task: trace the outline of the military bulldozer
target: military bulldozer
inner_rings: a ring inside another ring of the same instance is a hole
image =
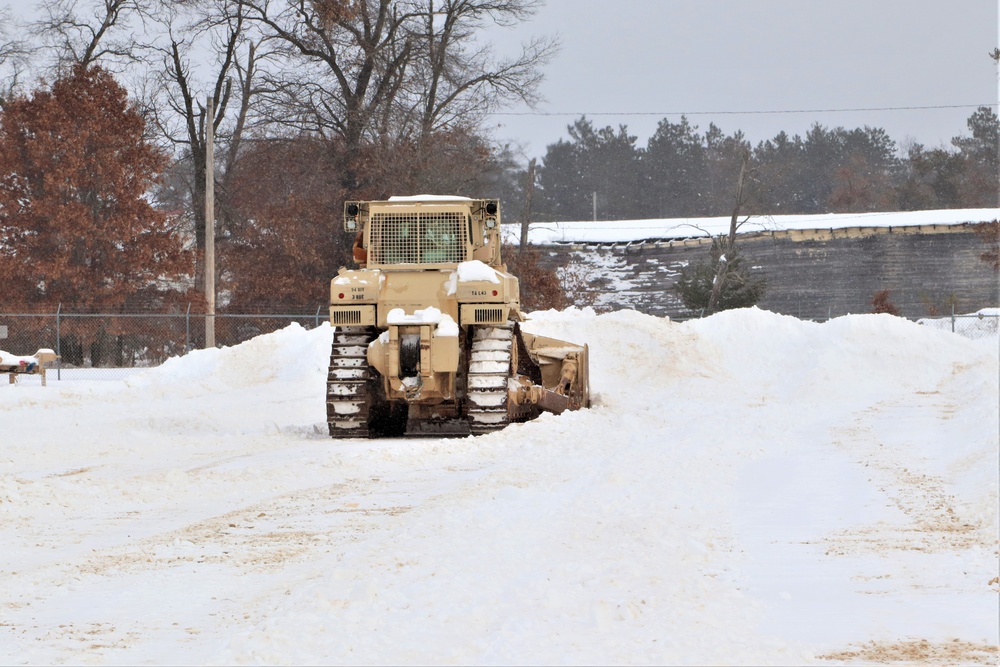
[[[344,230],[355,236],[353,254],[357,269],[342,268],[331,283],[330,318],[334,331],[327,387],[327,417],[330,435],[337,438],[391,437],[405,435],[480,435],[502,429],[510,423],[532,419],[543,411],[558,413],[589,406],[588,347],[523,332],[518,280],[501,261],[500,209],[498,200],[457,197],[393,197],[384,201],[347,201],[344,208]]]

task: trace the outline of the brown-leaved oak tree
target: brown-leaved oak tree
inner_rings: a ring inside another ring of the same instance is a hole
[[[76,66],[71,74],[30,95],[9,100],[0,116],[0,286],[0,308],[17,309],[63,304],[64,308],[102,311],[161,305],[165,297],[184,289],[193,266],[171,216],[157,209],[147,196],[166,160],[164,153],[145,138],[145,120],[110,73],[97,66]]]

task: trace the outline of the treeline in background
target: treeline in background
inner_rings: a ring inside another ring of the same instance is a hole
[[[730,215],[733,209],[736,182],[744,157],[748,160],[754,175],[753,197],[743,206],[743,213],[771,215],[998,207],[998,121],[993,109],[981,106],[967,119],[969,134],[955,137],[950,147],[929,148],[915,142],[903,148],[881,128],[866,127],[851,129],[814,124],[804,136],[783,133],[753,146],[739,130],[728,136],[712,123],[702,132],[683,117],[676,123],[664,118],[643,148],[625,126],[599,128],[583,117],[568,128],[569,137],[548,146],[537,172],[531,210],[533,220],[590,220],[596,211],[597,219],[610,220]]]
[[[991,108],[970,109],[969,130],[946,147],[900,146],[881,129],[814,126],[804,137],[781,134],[754,146],[740,133],[664,119],[644,147],[625,128],[598,127],[581,117],[537,159],[535,170],[491,135],[491,115],[517,102],[535,103],[539,80],[558,45],[550,39],[533,39],[511,54],[491,47],[490,35],[528,18],[540,3],[528,0],[43,0],[31,18],[0,17],[0,312],[71,310],[113,312],[202,309],[205,278],[206,159],[212,127],[218,304],[230,312],[315,312],[339,267],[351,264],[350,239],[339,230],[344,200],[428,193],[502,198],[505,222],[592,219],[610,220],[730,214],[740,169],[753,175],[752,197],[740,203],[744,215],[996,206],[998,119]]]

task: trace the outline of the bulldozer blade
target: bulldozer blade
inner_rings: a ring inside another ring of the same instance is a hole
[[[569,408],[569,399],[565,396],[549,390],[543,390],[536,404],[539,407],[555,414],[559,414]]]

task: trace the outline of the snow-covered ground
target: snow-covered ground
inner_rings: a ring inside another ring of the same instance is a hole
[[[338,441],[325,436],[323,395],[331,329],[292,326],[232,348],[194,352],[122,382],[38,384],[31,376],[0,389],[0,664],[484,663],[489,664],[802,664],[867,663],[998,664],[998,339],[973,340],[885,315],[848,316],[819,325],[750,308],[680,324],[631,312],[538,312],[525,329],[590,345],[594,407],[540,419],[480,438]]]

